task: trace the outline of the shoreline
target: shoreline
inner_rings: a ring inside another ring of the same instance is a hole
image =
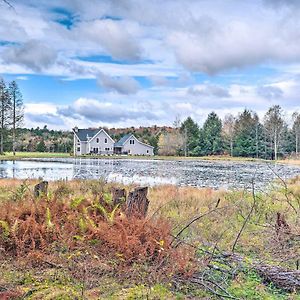
[[[67,153],[57,153],[35,152],[17,152],[16,156],[14,156],[10,153],[4,155],[0,155],[0,161],[14,161],[26,159],[30,159],[61,158],[67,158],[90,159],[97,159],[136,160],[173,161],[215,161],[234,162],[238,163],[247,162],[264,162],[276,164],[277,163],[281,164],[300,165],[300,159],[282,159],[274,161],[263,159],[244,157],[217,156],[205,156],[195,157],[173,156],[161,156],[157,155],[151,156],[134,156],[116,155],[106,156],[94,155],[74,156]]]

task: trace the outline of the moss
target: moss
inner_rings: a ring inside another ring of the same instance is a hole
[[[288,295],[282,291],[270,285],[263,284],[262,279],[254,272],[250,272],[247,274],[241,273],[231,282],[231,286],[229,288],[229,292],[236,297],[241,299],[258,300],[264,299],[265,300],[286,300],[290,299]]]

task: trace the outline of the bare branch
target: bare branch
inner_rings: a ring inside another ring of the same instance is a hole
[[[243,224],[238,234],[232,247],[232,252],[236,251],[235,250],[235,248],[242,233],[251,216],[256,205],[256,198],[254,186],[254,180],[252,180],[252,191],[253,203],[249,212],[243,223]]]
[[[7,0],[1,0],[6,4],[11,8],[14,9],[13,5]]]

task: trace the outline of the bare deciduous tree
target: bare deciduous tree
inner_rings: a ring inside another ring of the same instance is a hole
[[[160,155],[168,155],[166,156],[173,155],[177,155],[179,151],[183,148],[184,142],[184,138],[180,132],[176,131],[177,132],[167,132],[160,135],[158,143],[159,150],[158,151]]]
[[[273,151],[274,151],[274,159],[277,160],[278,156],[278,151],[280,143],[280,139],[284,128],[285,122],[284,122],[282,109],[279,105],[275,105],[270,108],[269,109],[265,115],[264,119],[264,123],[265,129],[269,137]]]
[[[234,136],[235,130],[234,132],[235,123],[235,119],[233,115],[231,114],[226,114],[224,120],[222,129],[224,138],[229,142],[230,146],[230,156],[233,156],[233,146]]]
[[[300,133],[300,114],[297,112],[296,111],[293,115],[293,130],[295,137],[295,150],[297,157],[299,153]]]
[[[10,99],[8,91],[5,83],[3,79],[0,79],[0,131],[1,129],[0,136],[0,153],[3,154],[4,150],[4,133],[8,126],[10,122],[10,117],[9,113],[10,107]]]
[[[16,82],[17,81],[12,81],[9,85],[9,92],[11,107],[11,115],[12,135],[12,145],[13,155],[15,155],[16,149],[16,129],[21,126],[24,118],[24,108],[22,99],[22,95],[20,91]]]

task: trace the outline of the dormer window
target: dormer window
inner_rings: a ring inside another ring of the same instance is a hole
[[[96,143],[99,143],[99,138],[97,138],[96,141]]]

